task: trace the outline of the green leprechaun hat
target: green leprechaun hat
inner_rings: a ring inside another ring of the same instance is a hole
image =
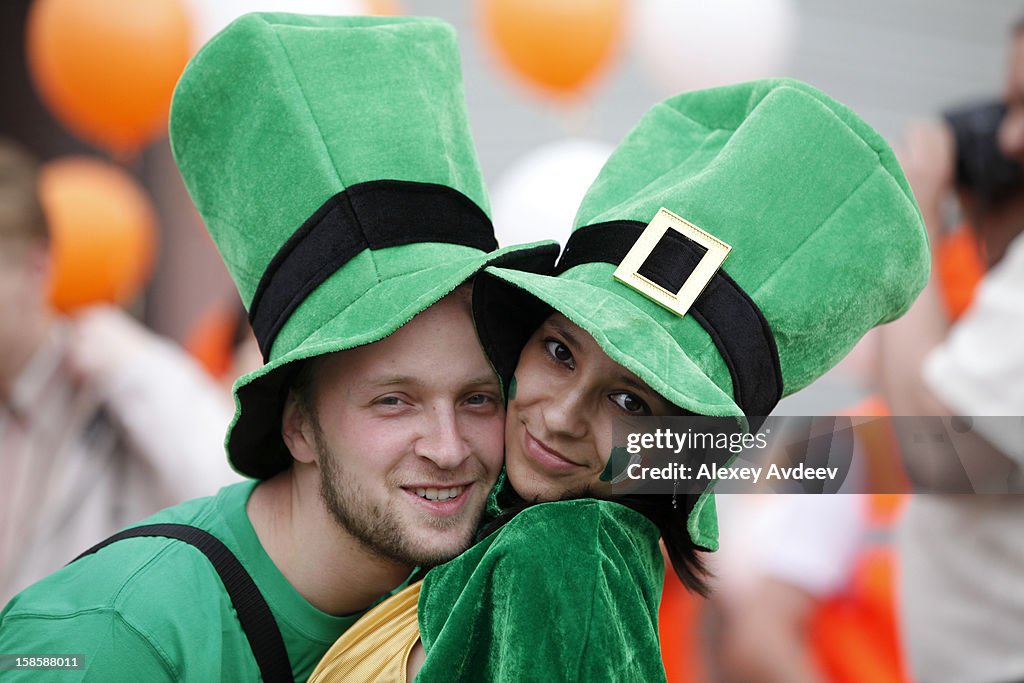
[[[183,179],[245,303],[266,365],[235,383],[236,412],[226,440],[230,462],[239,473],[266,479],[288,466],[292,460],[280,437],[280,415],[295,361],[381,340],[489,264],[506,264],[517,268],[549,270],[558,247],[552,242],[497,251],[483,181],[468,125],[455,34],[450,26],[438,20],[400,17],[318,17],[281,14],[249,14],[238,19],[207,43],[189,63],[177,86],[171,106],[170,131],[172,149]]]
[[[905,313],[928,279],[930,258],[925,229],[911,190],[887,142],[851,110],[803,82],[778,78],[683,94],[654,106],[617,148],[584,198],[554,277],[489,267],[474,290],[474,311],[482,341],[505,373],[514,365],[518,350],[550,306],[590,333],[609,357],[633,372],[672,403],[693,414],[736,417],[755,428],[783,397],[809,384],[838,362],[868,330]],[[708,550],[718,547],[714,497],[707,491],[698,500],[687,524],[692,541]],[[510,330],[508,310],[518,311],[519,331]]]

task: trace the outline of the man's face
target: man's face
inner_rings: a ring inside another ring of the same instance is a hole
[[[0,353],[8,353],[10,346],[9,337],[14,336],[21,325],[21,312],[24,308],[24,299],[27,279],[24,266],[12,252],[15,247],[10,245],[5,240],[0,240]]]
[[[0,239],[0,350],[6,362],[12,355],[25,356],[25,335],[38,325],[38,319],[46,308],[46,247],[25,241],[9,239]],[[35,347],[34,340],[30,346]]]
[[[450,559],[470,545],[487,497],[502,463],[504,414],[499,383],[478,342],[466,298],[457,292],[436,304],[382,341],[327,356],[316,375],[316,414],[310,418],[321,478],[321,494],[329,511],[346,532],[374,553],[408,565],[433,565]]]
[[[1007,107],[1007,113],[999,131],[999,140],[1000,148],[1007,157],[1024,163],[1024,32],[1017,32],[1011,45],[1009,62],[1004,96]]]

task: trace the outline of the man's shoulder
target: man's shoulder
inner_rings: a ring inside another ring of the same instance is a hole
[[[134,657],[149,661],[173,678],[181,674],[177,667],[195,649],[214,651],[211,635],[220,636],[232,614],[230,599],[210,561],[197,548],[178,540],[161,537],[142,537],[120,540],[73,562],[16,595],[0,615],[0,651],[53,649],[87,652],[120,651],[127,661]],[[231,535],[221,511],[225,498],[237,497],[240,491],[229,492],[234,486],[222,490],[218,496],[191,500],[153,515],[140,524],[172,523],[192,525],[219,537]]]
[[[196,549],[180,541],[162,537],[141,537],[121,540],[73,562],[29,587],[13,598],[0,616],[4,629],[16,623],[26,624],[40,620],[55,625],[62,622],[72,622],[87,615],[110,614],[131,622],[138,620],[174,620],[183,604],[216,599],[224,592],[216,572],[205,556]],[[224,525],[219,513],[218,496],[191,500],[159,512],[139,524],[174,523],[194,526],[217,535],[223,535]]]

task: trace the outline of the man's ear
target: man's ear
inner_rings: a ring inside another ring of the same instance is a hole
[[[289,390],[282,413],[281,431],[283,439],[293,458],[300,463],[311,463],[316,461],[317,452],[313,426],[306,411],[301,408],[295,393]]]

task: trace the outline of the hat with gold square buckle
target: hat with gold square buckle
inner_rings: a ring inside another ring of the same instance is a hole
[[[911,190],[888,143],[853,111],[809,85],[790,79],[771,79],[676,95],[652,108],[613,153],[584,198],[553,277],[490,267],[475,288],[474,309],[481,338],[504,374],[513,372],[520,347],[552,308],[591,334],[609,357],[632,372],[671,403],[692,414],[735,417],[745,428],[756,429],[781,398],[806,386],[838,362],[869,329],[905,313],[928,279],[930,258],[925,230]],[[717,520],[710,485],[694,504],[686,525],[694,543],[709,550],[717,548]]]
[[[680,316],[684,316],[721,266],[732,247],[663,207],[645,229],[613,273],[615,279],[627,285]],[[685,271],[676,266],[686,249],[701,251],[700,259],[691,271],[680,281]]]

